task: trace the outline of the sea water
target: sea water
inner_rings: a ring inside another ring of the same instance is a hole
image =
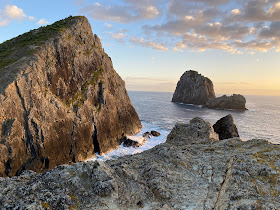
[[[135,136],[140,136],[147,131],[155,130],[160,132],[162,136],[150,138],[143,146],[136,148],[132,148],[120,146],[120,148],[101,156],[98,155],[91,159],[92,160],[98,159],[101,160],[106,160],[116,158],[125,155],[135,154],[151,148],[165,141],[168,134],[177,122],[188,123],[193,117],[200,117],[213,125],[216,121],[225,116],[231,114],[238,129],[241,140],[260,139],[265,139],[273,143],[280,144],[280,96],[245,96],[247,100],[246,106],[249,110],[245,111],[223,110],[209,109],[204,107],[171,102],[173,93],[151,92],[134,92],[130,91],[129,94],[131,101],[139,116],[143,126],[142,131]]]

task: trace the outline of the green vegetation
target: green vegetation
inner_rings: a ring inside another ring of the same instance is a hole
[[[69,106],[73,105],[73,109],[76,110],[85,102],[87,98],[86,99],[87,90],[89,86],[90,85],[95,86],[100,78],[103,71],[103,67],[101,66],[100,66],[97,71],[94,72],[90,80],[86,81],[81,87],[81,89],[76,92],[73,97],[68,100],[67,102],[67,106]],[[100,106],[99,110],[101,108]]]
[[[70,27],[74,20],[81,18],[85,18],[83,16],[79,16],[73,17],[71,16],[67,18],[56,22],[54,24],[39,28],[26,33],[0,44],[0,70],[6,66],[16,61],[22,57],[26,55],[30,55],[35,53],[38,51],[35,49],[30,49],[28,46],[34,45],[39,46],[43,44],[48,39],[53,37],[59,33]]]

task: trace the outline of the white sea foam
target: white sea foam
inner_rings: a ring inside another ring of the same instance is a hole
[[[161,133],[162,134],[158,137],[153,137],[149,139],[146,140],[148,141],[141,146],[137,148],[128,147],[124,147],[122,144],[119,148],[112,151],[108,153],[101,155],[97,155],[85,161],[92,161],[97,160],[104,161],[112,159],[115,159],[119,157],[127,155],[131,155],[143,152],[144,151],[152,148],[157,145],[165,142],[167,136],[170,131],[166,130],[152,124],[153,123],[142,122],[143,127],[141,131],[141,132],[134,136],[130,136],[129,138],[133,140],[140,141],[143,139],[142,136],[145,132],[153,130],[155,130]]]

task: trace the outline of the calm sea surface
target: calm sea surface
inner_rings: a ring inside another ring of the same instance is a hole
[[[171,130],[176,122],[183,122],[188,123],[193,117],[200,117],[208,121],[213,125],[219,119],[231,113],[237,126],[241,139],[246,140],[258,138],[259,139],[266,139],[274,143],[280,143],[280,96],[245,96],[247,100],[246,106],[250,110],[240,112],[228,110],[218,110],[198,107],[197,106],[173,103],[171,101],[173,93],[145,92],[131,92],[130,90],[129,95],[133,105],[142,121],[165,130]]]

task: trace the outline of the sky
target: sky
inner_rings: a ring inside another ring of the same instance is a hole
[[[69,16],[82,15],[87,17],[91,24],[93,32],[99,36],[106,52],[112,59],[115,69],[125,81],[127,89],[133,91],[173,92],[180,77],[186,70],[195,70],[213,80],[216,94],[229,94],[238,93],[246,95],[280,95],[280,0],[97,0],[50,0],[46,1],[30,0],[0,0],[0,43],[33,29],[52,23]]]

